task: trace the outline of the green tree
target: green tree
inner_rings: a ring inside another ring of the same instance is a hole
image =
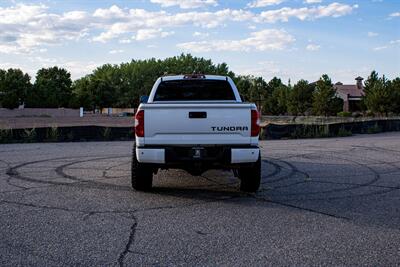
[[[90,83],[90,76],[88,75],[86,76],[74,81],[71,87],[72,91],[71,99],[70,103],[70,107],[75,108],[83,107],[86,109],[92,109],[94,106],[94,96],[92,90],[91,92]]]
[[[398,78],[393,79],[390,84],[390,89],[393,95],[393,100],[391,106],[391,112],[392,112],[396,114],[400,114],[400,77],[396,77]]]
[[[105,64],[95,70],[90,76],[89,91],[92,95],[92,102],[95,108],[99,108],[114,107],[118,100],[118,95],[122,86],[122,82],[121,73],[116,65]]]
[[[129,63],[120,65],[120,68],[123,75],[123,85],[122,91],[120,95],[120,105],[131,106],[137,106],[139,103],[140,96],[149,94],[152,87],[156,79],[164,74],[163,61],[154,59],[133,61]]]
[[[364,95],[363,100],[368,110],[374,113],[384,115],[382,114],[388,115],[388,114],[393,106],[393,101],[395,96],[395,92],[392,88],[391,84],[384,75],[380,78],[375,78],[379,75],[374,71],[373,71],[366,81],[366,86]]]
[[[282,84],[283,86],[283,84],[280,78],[274,77],[268,82],[268,86],[272,89],[271,92],[271,93],[275,90],[273,89],[279,88]]]
[[[2,69],[0,69],[0,98],[5,92],[4,93],[5,89],[5,80],[7,72],[8,71],[6,71]],[[0,101],[1,99],[2,99],[1,97]],[[0,102],[1,105],[1,101]]]
[[[251,76],[236,76],[234,79],[236,85],[242,97],[247,101],[251,101],[251,97],[252,85]]]
[[[342,100],[336,96],[336,92],[333,87],[332,82],[328,75],[324,74],[316,83],[316,87],[313,93],[313,101],[312,105],[314,114],[317,115],[327,116],[331,115],[335,115],[342,110],[343,106],[343,100]]]
[[[168,74],[190,74],[194,72],[207,74],[224,75],[228,75],[233,74],[229,69],[226,63],[214,64],[210,59],[206,59],[197,57],[194,57],[190,54],[183,54],[173,57],[167,58],[161,61],[161,64],[163,68],[163,73]]]
[[[132,60],[131,62],[114,65],[107,64],[97,68],[94,72],[83,79],[76,81],[73,85],[73,99],[70,103],[74,106],[86,106],[91,105],[92,108],[115,107],[133,107],[138,105],[140,96],[149,94],[154,82],[157,78],[166,74],[186,74],[196,72],[202,73],[234,76],[233,72],[229,71],[228,67],[226,63],[214,64],[211,60],[195,57],[189,54],[182,54],[178,56],[167,58],[163,60],[153,58],[145,60]],[[252,92],[257,89],[251,89]]]
[[[9,69],[6,71],[0,69],[0,103],[2,107],[13,109],[24,103],[26,98],[27,93],[31,86],[30,80],[30,76],[24,73],[19,69]]]
[[[369,76],[367,80],[365,80],[364,85],[364,92],[368,92],[372,88],[374,87],[375,83],[379,82],[379,75],[374,69]]]
[[[288,112],[294,115],[305,115],[306,112],[311,109],[312,105],[312,98],[314,89],[313,85],[308,83],[308,81],[304,80],[299,80],[293,87],[293,88],[290,93],[288,103]]]
[[[71,86],[72,82],[70,73],[66,69],[55,67],[48,68],[43,68],[38,71],[36,76],[36,80],[34,85],[29,93],[29,97],[27,105],[30,107],[38,107],[51,108],[68,107],[71,100]]]
[[[282,83],[281,79],[277,78],[278,77],[273,77],[267,84],[266,89],[264,105],[263,109],[264,113],[274,115],[287,114],[287,106],[290,88]]]
[[[288,111],[288,105],[289,97],[291,93],[291,91],[289,87],[283,84],[280,84],[278,88],[274,89],[272,95],[269,99],[269,102],[268,100],[270,110],[268,111],[274,115],[285,115]]]
[[[246,76],[238,76],[234,77],[234,80],[237,87],[240,93],[246,100],[246,101],[255,102],[260,105],[261,105],[263,101],[267,98],[267,89],[268,85],[262,77],[256,77],[248,75]]]

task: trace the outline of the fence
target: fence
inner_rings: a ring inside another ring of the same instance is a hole
[[[91,126],[75,126],[73,127],[49,127],[37,128],[15,129],[4,129],[0,130],[0,143],[38,142],[57,142],[80,141],[100,141],[123,140],[134,140],[134,132],[133,127],[113,127]],[[259,138],[269,140],[278,139],[305,138],[343,136],[354,134],[372,133],[394,131],[400,131],[400,119],[394,120],[379,120],[359,122],[340,123],[330,124],[290,124],[286,125],[270,124],[262,128],[262,132]]]
[[[324,124],[288,124],[284,125],[278,124],[269,124],[263,128],[262,134],[261,138],[269,140],[287,138],[301,138],[324,137],[339,136],[356,134],[372,133],[394,131],[400,131],[400,119],[389,119],[387,120],[375,120],[351,122]]]

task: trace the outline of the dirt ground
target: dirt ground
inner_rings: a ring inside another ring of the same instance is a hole
[[[31,128],[54,127],[82,126],[94,126],[117,127],[134,127],[134,119],[131,117],[121,117],[101,115],[93,116],[79,117],[26,117],[4,118],[0,118],[0,129],[14,129]]]

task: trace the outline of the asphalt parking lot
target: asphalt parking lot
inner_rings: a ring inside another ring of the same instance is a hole
[[[164,266],[187,265],[215,266],[338,265],[365,266],[398,266],[400,262],[400,132],[372,135],[362,135],[343,138],[271,141],[262,141],[263,174],[262,189],[256,194],[246,194],[238,192],[238,182],[230,172],[210,171],[198,178],[181,171],[161,171],[155,176],[153,193],[134,192],[130,186],[130,162],[131,142],[106,142],[23,144],[0,145],[0,266],[28,265],[33,266],[81,265],[108,266],[160,265]]]

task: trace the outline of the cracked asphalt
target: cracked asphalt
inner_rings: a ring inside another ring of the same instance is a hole
[[[134,192],[130,186],[130,162],[131,142],[112,142],[13,144],[0,146],[0,266],[80,266],[84,265],[103,266],[136,266],[140,265],[251,266],[301,265],[400,266],[400,132],[373,135],[362,135],[344,138],[262,141],[263,176],[261,190],[256,194],[246,194],[238,192],[238,181],[230,172],[210,171],[197,178],[179,170],[161,171],[154,178],[154,191],[150,193]]]

